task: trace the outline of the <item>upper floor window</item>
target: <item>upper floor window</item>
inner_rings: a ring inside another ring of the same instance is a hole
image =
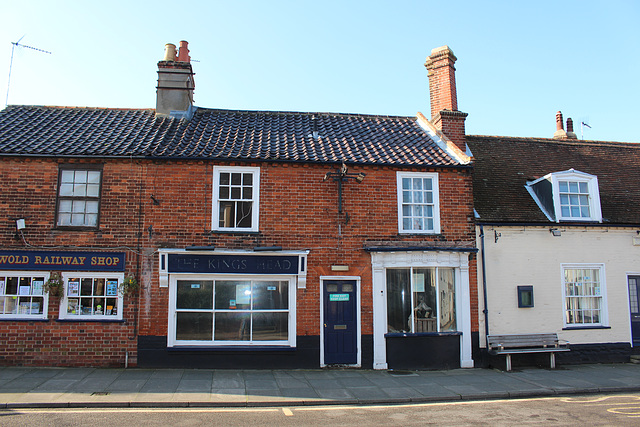
[[[256,167],[234,167],[214,166],[213,204],[213,229],[224,231],[258,231],[259,195],[260,169]]]
[[[440,232],[439,204],[438,174],[434,173],[397,172],[398,221],[400,233],[423,233],[436,234]]]
[[[44,289],[44,285],[49,276],[49,273],[37,272],[21,272],[9,271],[7,272],[0,272],[0,318],[46,318],[48,299]]]
[[[56,222],[57,226],[68,227],[97,227],[98,225],[102,171],[98,169],[80,168],[65,168],[60,168],[59,178],[57,208],[57,218]]]
[[[527,189],[549,219],[556,222],[565,221],[594,221],[601,222],[602,220],[597,176],[570,169],[566,171],[551,173],[541,178],[527,184]]]

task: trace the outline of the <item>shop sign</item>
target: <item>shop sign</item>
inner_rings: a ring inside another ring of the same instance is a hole
[[[231,273],[254,274],[298,274],[298,264],[299,260],[298,256],[269,256],[245,254],[221,255],[189,254],[168,254],[168,273],[217,273],[226,274]]]
[[[0,250],[0,270],[39,270],[62,271],[107,271],[111,272],[124,271],[125,267],[125,253],[121,252],[88,252],[84,251],[80,252],[70,251],[24,251]]]

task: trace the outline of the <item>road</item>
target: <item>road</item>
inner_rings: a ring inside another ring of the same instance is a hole
[[[636,426],[640,424],[640,394],[601,395],[501,400],[398,405],[290,407],[274,408],[175,408],[53,409],[12,409],[0,410],[0,426],[42,425],[65,426],[112,426],[133,424],[148,426],[178,425],[183,426],[207,425],[226,426],[316,425],[325,426],[402,425],[440,425],[473,426],[490,424],[494,426],[531,425],[587,425]]]

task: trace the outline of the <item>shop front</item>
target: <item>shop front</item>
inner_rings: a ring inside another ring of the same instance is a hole
[[[449,369],[463,367],[473,367],[471,333],[469,278],[469,254],[471,249],[412,250],[371,248],[373,270],[374,350],[374,369]]]
[[[168,288],[167,321],[167,337],[139,336],[139,365],[145,366],[239,367],[286,366],[292,363],[303,363],[306,343],[299,343],[296,334],[297,304],[297,289],[306,288],[306,251],[224,251],[200,248],[188,250],[164,249],[159,250],[159,286]]]

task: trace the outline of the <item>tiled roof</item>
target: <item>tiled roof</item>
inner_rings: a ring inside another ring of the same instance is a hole
[[[22,106],[9,106],[0,113],[0,155],[74,156],[115,156],[181,159],[253,160],[319,162],[339,162],[387,165],[426,165],[455,166],[460,164],[440,148],[418,124],[415,117],[381,116],[346,114],[243,111],[198,108],[190,120],[155,117],[153,110],[141,110]]]
[[[484,136],[467,136],[467,143],[474,157],[474,205],[481,222],[539,223],[550,222],[525,188],[526,183],[554,172],[566,171],[572,168],[598,177],[603,224],[640,224],[640,144],[596,141],[519,138]]]

